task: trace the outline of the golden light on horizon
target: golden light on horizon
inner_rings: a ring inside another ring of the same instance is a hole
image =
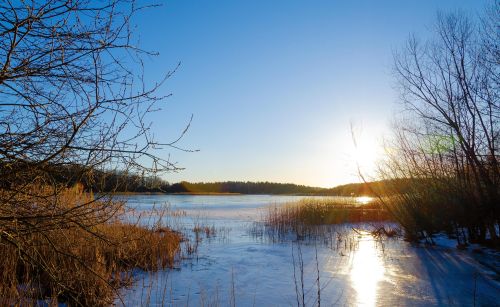
[[[365,196],[359,196],[361,197],[357,197],[356,200],[359,204],[364,205],[365,205],[373,201],[373,197]]]

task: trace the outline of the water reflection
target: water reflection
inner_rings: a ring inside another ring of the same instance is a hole
[[[383,279],[385,271],[384,265],[378,255],[378,252],[375,243],[371,237],[367,236],[363,236],[360,240],[358,249],[354,253],[350,273],[351,283],[357,294],[356,301],[358,306],[376,306],[378,282]]]
[[[356,200],[359,204],[365,205],[373,201],[373,198],[368,196],[359,196],[361,197],[357,197]]]

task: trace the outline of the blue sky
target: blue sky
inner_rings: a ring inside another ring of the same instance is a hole
[[[460,9],[475,15],[489,2],[480,0],[360,1],[197,1],[177,0],[163,2],[163,6],[145,11],[135,20],[142,48],[159,51],[160,55],[147,61],[146,66],[149,80],[154,80],[181,62],[180,68],[160,91],[173,94],[165,103],[161,111],[150,116],[157,140],[164,141],[176,139],[193,113],[194,117],[190,130],[180,143],[183,147],[201,150],[193,154],[168,149],[161,153],[187,169],[181,172],[163,175],[167,181],[219,181],[228,180],[288,182],[327,187],[350,182],[358,182],[355,160],[359,160],[365,173],[370,173],[374,162],[380,154],[379,142],[388,132],[389,123],[397,107],[397,97],[391,72],[393,51],[401,46],[412,32],[423,38],[428,37],[438,10],[447,11]],[[351,124],[355,125],[361,148],[355,151],[351,137]]]

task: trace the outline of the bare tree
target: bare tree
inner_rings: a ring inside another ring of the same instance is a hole
[[[156,54],[139,48],[132,34],[132,20],[139,11],[152,6],[131,0],[46,0],[14,1],[8,0],[0,2],[0,245],[9,246],[17,251],[24,262],[40,265],[48,275],[58,269],[49,267],[37,254],[40,248],[33,239],[33,234],[41,234],[45,239],[43,245],[56,246],[50,231],[64,229],[78,228],[104,240],[108,240],[95,226],[106,222],[122,209],[122,204],[103,197],[87,199],[70,206],[62,195],[71,184],[85,180],[89,182],[117,169],[130,173],[143,174],[178,170],[177,165],[159,156],[159,150],[166,147],[176,148],[180,138],[169,143],[160,143],[155,140],[146,116],[167,96],[157,95],[159,87],[170,77],[174,70],[165,74],[163,79],[153,84],[145,83],[142,57]]]
[[[500,192],[499,153],[500,122],[499,75],[498,29],[500,5],[496,3],[479,21],[462,13],[439,14],[434,39],[423,42],[412,36],[401,52],[395,54],[395,74],[397,78],[402,102],[405,108],[404,118],[397,125],[391,156],[382,171],[385,178],[412,178],[417,180],[414,193],[402,195],[407,209],[412,208],[408,214],[416,216],[428,213],[426,231],[438,230],[446,224],[455,229],[467,226],[471,240],[484,240],[487,231],[495,242],[498,236]],[[424,203],[432,204],[426,209]]]

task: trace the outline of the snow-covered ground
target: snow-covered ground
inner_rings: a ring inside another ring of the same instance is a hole
[[[279,306],[302,305],[302,300],[306,306],[317,305],[318,295],[322,306],[496,306],[500,303],[499,254],[493,251],[476,247],[466,250],[456,250],[454,241],[440,235],[436,239],[437,246],[413,245],[400,239],[375,239],[370,235],[353,229],[370,229],[366,224],[333,226],[327,240],[296,242],[289,240],[274,241],[253,231],[254,221],[259,219],[265,206],[300,199],[294,196],[199,196],[179,195],[173,196],[136,195],[128,197],[129,203],[146,212],[155,204],[167,202],[175,208],[186,211],[186,215],[171,221],[179,228],[193,236],[193,225],[213,226],[217,234],[208,238],[203,234],[196,253],[186,256],[175,269],[152,273],[136,272],[136,283],[130,288],[121,290],[121,300],[128,306],[150,305],[155,306]]]

